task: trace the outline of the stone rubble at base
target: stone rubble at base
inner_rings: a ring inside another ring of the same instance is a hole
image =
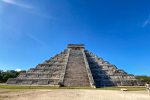
[[[98,57],[87,50],[83,50],[85,49],[84,44],[68,44],[68,49],[65,50],[59,54],[56,54],[55,57],[51,57],[49,60],[45,60],[42,64],[38,64],[35,68],[31,68],[25,73],[23,73],[19,74],[17,78],[9,78],[7,82],[5,83],[8,85],[12,85],[29,86],[27,85],[34,86],[58,86],[58,85],[62,86],[81,87],[92,87],[113,86],[144,86],[146,82],[143,80],[137,80],[133,74],[127,74],[124,70],[120,69],[118,69],[115,65],[111,65],[108,61],[104,61],[102,58],[98,58]]]

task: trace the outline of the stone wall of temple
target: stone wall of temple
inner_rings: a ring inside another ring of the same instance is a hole
[[[52,57],[48,60],[46,60],[42,63],[44,64],[38,64],[35,68],[31,68],[25,73],[23,73],[19,74],[17,78],[10,78],[7,82],[8,85],[24,85],[39,86],[39,85],[42,86],[51,86],[58,85],[58,84],[62,71],[64,68],[66,64],[65,62],[67,58],[68,60],[67,56],[68,50],[64,50],[63,52],[60,52],[60,54],[56,54],[55,57]]]
[[[145,81],[143,80],[137,80],[133,74],[128,74],[122,69],[116,69],[118,68],[114,65],[111,65],[108,61],[104,61],[102,58],[98,58],[95,54],[94,56],[93,53],[88,51],[89,50],[84,50],[85,53],[91,70],[93,77],[95,84],[96,82],[96,87],[107,86],[143,86],[145,85]],[[115,69],[115,73],[114,71]]]

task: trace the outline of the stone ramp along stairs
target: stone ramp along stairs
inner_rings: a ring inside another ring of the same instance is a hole
[[[64,82],[64,86],[70,86],[73,87],[71,86],[79,87],[77,86],[84,87],[90,87],[90,85],[87,72],[85,65],[85,64],[82,52],[81,50],[71,50],[70,53],[67,66],[65,76]]]
[[[111,65],[108,61],[104,61],[103,59],[98,57],[87,50],[85,50],[84,44],[68,44],[68,48],[59,54],[56,54],[55,57],[51,57],[49,60],[45,60],[42,64],[38,64],[35,68],[31,68],[25,73],[23,73],[19,74],[17,78],[9,78],[6,83],[8,85],[32,86],[60,86],[58,85],[64,86],[83,87],[87,87],[95,85],[96,87],[111,86],[144,86],[146,82],[143,80],[137,80],[133,74],[128,74],[122,69],[118,69],[115,65]]]

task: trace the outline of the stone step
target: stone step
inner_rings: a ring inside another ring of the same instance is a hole
[[[44,69],[36,68],[32,68],[31,70],[31,68],[26,72],[29,73],[48,73],[46,74],[51,73],[61,73],[62,69],[58,68],[60,69],[56,68],[50,69],[46,68]]]
[[[13,78],[9,78],[6,84],[11,85],[23,85],[27,86],[25,85],[29,86],[28,85],[32,86],[36,85],[34,86],[39,86],[37,85],[41,86],[43,85],[44,86],[50,86],[57,85],[59,80],[60,79],[33,79],[35,78],[31,79],[21,79]]]
[[[54,73],[48,73],[50,74],[42,73],[20,73],[22,74],[18,74],[20,75],[16,78],[21,79],[33,79],[33,78],[37,79],[48,78],[46,79],[55,78],[60,78],[61,73],[56,73],[58,74]]]
[[[96,85],[99,87],[104,86],[144,86],[145,85],[145,81],[143,80],[106,80],[104,81],[96,81]]]
[[[67,66],[65,77],[64,82],[64,86],[68,86],[68,85],[72,86],[83,87],[89,87],[90,85],[87,72],[84,61],[83,55],[81,50],[71,50],[70,53]]]

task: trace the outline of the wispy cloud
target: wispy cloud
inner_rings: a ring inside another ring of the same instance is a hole
[[[27,8],[33,8],[31,6],[20,3],[13,0],[2,0],[3,2],[11,4],[22,7]]]
[[[150,23],[150,14],[148,18],[143,24],[142,27],[146,27],[145,26]]]
[[[28,11],[29,13],[39,16],[46,18],[52,19],[56,19],[48,15],[43,14],[38,12],[32,11]]]
[[[35,8],[31,10],[32,9],[28,10],[30,9],[26,9],[27,12],[31,14],[36,15],[41,17],[50,19],[63,21],[63,20],[53,17],[52,16],[48,14],[44,14],[34,7]],[[5,3],[11,4],[17,6],[25,8],[33,8],[32,6],[24,4],[20,2],[17,2],[20,0],[16,1],[18,0],[0,0],[1,1]],[[3,4],[2,6],[0,2],[0,14],[3,13],[4,8],[5,8]]]
[[[138,67],[142,69],[146,69],[148,68],[141,66],[143,65],[138,65],[134,67]]]
[[[146,69],[144,66],[142,69]]]
[[[38,11],[34,11],[31,10],[27,12],[30,13],[34,15],[36,15],[40,17],[51,19],[55,20],[64,21],[64,20],[57,18],[55,18],[48,14],[43,14],[43,13]]]
[[[26,32],[27,35],[36,41],[44,46],[48,47],[48,45],[46,45],[46,44],[42,42],[38,39],[32,35],[27,33]]]
[[[137,67],[141,67],[143,65],[136,65],[138,66],[134,66]]]

